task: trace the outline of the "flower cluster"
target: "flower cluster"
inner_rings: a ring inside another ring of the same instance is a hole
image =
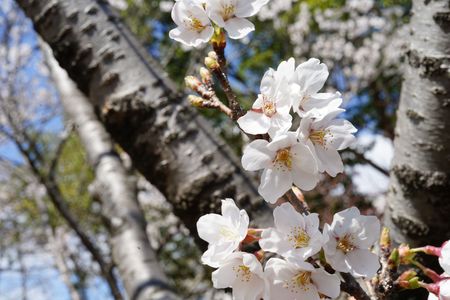
[[[204,43],[209,42],[213,36],[216,28],[222,28],[227,32],[229,37],[233,39],[240,39],[256,29],[253,24],[245,18],[253,16],[258,13],[261,8],[269,2],[269,0],[177,0],[172,9],[171,17],[178,27],[169,32],[169,36],[173,39],[189,46],[197,47]]]
[[[211,274],[214,288],[233,288],[233,299],[251,300],[268,299],[318,299],[323,297],[336,298],[340,293],[340,279],[338,275],[327,272],[323,267],[330,267],[337,271],[350,273],[356,277],[373,277],[380,266],[377,256],[369,250],[377,240],[380,230],[380,223],[376,217],[360,215],[359,210],[353,207],[336,214],[331,225],[326,224],[322,234],[319,228],[319,218],[317,214],[304,215],[299,213],[288,203],[284,203],[274,209],[274,227],[265,229],[248,229],[249,219],[246,211],[238,209],[233,200],[227,199],[222,201],[222,215],[210,214],[201,217],[196,225],[200,237],[209,243],[208,249],[202,257],[203,263],[218,269]],[[279,256],[269,258],[263,266],[265,253],[273,253]],[[319,259],[318,254],[322,248],[326,258]],[[255,242],[259,243],[260,251],[255,252]],[[252,250],[246,252],[246,247]]]
[[[328,77],[328,68],[317,59],[312,58],[296,67],[294,58],[292,58],[287,61],[283,61],[276,70],[270,69],[266,72],[262,80],[258,97],[249,111],[237,121],[242,130],[251,135],[260,135],[267,134],[271,139],[256,139],[249,144],[244,151],[242,162],[244,169],[251,171],[263,170],[259,192],[267,202],[274,203],[290,189],[293,183],[302,190],[311,190],[316,186],[319,180],[319,173],[325,172],[334,177],[343,170],[343,164],[338,151],[347,148],[354,139],[353,133],[358,130],[349,122],[335,117],[346,110],[340,108],[342,101],[340,93],[324,93],[320,92]],[[292,130],[293,119],[291,112],[301,121],[297,129]]]

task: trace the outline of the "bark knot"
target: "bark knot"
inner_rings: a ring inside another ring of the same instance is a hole
[[[417,170],[407,165],[395,165],[392,170],[402,185],[402,189],[406,192],[413,192],[420,189],[424,189],[433,192],[433,193],[446,192],[450,189],[450,174],[438,171],[431,171]]]

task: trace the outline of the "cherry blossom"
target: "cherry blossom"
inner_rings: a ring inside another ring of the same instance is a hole
[[[374,216],[363,216],[355,206],[335,214],[331,225],[325,224],[323,232],[326,241],[323,247],[327,262],[337,271],[350,273],[356,277],[365,277],[370,278],[375,275],[380,266],[378,256],[369,250],[379,238],[380,228],[380,221]]]
[[[322,235],[319,230],[319,219],[318,214],[314,213],[307,215],[302,215],[295,210],[291,204],[284,203],[276,208],[273,213],[274,217],[275,228],[265,229],[262,234],[259,243],[262,249],[266,251],[277,253],[285,257],[294,256],[305,260],[315,254],[321,249],[323,240]]]
[[[312,58],[296,67],[295,73],[292,79],[292,94],[294,95],[293,102],[293,110],[303,117],[304,114],[312,109],[317,109],[325,107],[331,104],[334,107],[338,107],[342,102],[342,100],[339,93],[319,93],[326,81],[329,74],[327,66],[315,58]]]
[[[293,75],[295,67],[295,60],[292,58],[287,61],[283,61],[276,70],[270,69],[266,72],[261,82],[260,89],[261,93],[253,104],[252,109],[237,121],[242,130],[249,134],[263,134],[268,133],[273,137],[279,132],[285,132],[289,130],[292,125],[292,117],[289,112],[291,108],[290,89],[289,81]]]
[[[298,260],[284,260],[277,258],[272,258],[266,263],[265,272],[270,283],[270,287],[269,291],[271,299],[302,300],[306,299],[311,300],[319,300],[324,296],[331,298],[335,298],[339,296],[340,292],[340,280],[336,275],[328,273],[322,269],[316,269],[309,263]]]
[[[264,297],[266,282],[265,275],[261,264],[255,256],[251,254],[242,252],[236,252],[228,256],[221,266],[217,270],[212,273],[213,286],[218,289],[229,288],[233,288],[233,300],[259,300]]]
[[[435,293],[430,293],[428,297],[428,300],[450,300],[450,279],[444,279],[438,283],[438,288],[437,295],[433,294]]]
[[[442,246],[439,260],[439,262],[445,273],[450,274],[450,244],[448,241]]]
[[[448,274],[450,274],[450,244],[447,240],[440,249],[439,258],[439,263],[444,270],[444,273],[440,277],[445,279],[438,282],[438,295],[431,293],[429,295],[428,300],[450,300],[450,280]]]
[[[316,186],[319,180],[317,164],[311,150],[305,145],[297,140],[297,134],[293,132],[288,132],[275,137],[272,142],[260,139],[255,140],[248,145],[244,150],[242,161],[244,169],[251,171],[264,170],[261,177],[261,182],[258,191],[268,203],[274,203],[290,189],[293,183],[302,190],[311,190]]]
[[[338,151],[347,148],[355,139],[354,134],[357,130],[349,121],[342,119],[334,119],[338,115],[346,110],[337,108],[330,105],[319,110],[315,109],[308,112],[301,121],[299,132],[300,136],[310,148],[315,156],[318,163],[318,168],[320,172],[325,172],[334,177],[339,173],[343,172],[344,168],[343,163]]]
[[[174,22],[176,23],[178,27],[169,31],[169,37],[188,46],[198,47],[203,43],[208,43],[214,33],[214,29],[201,3],[197,0],[178,0],[173,6],[171,15]]]
[[[241,241],[246,237],[249,223],[249,218],[245,210],[239,210],[232,199],[222,200],[222,205],[221,209],[222,215],[214,214],[208,214],[201,217],[197,223],[197,230],[200,237],[201,238],[209,243],[208,250],[202,255],[202,262],[212,267],[219,267],[222,261],[229,255],[238,248]]]
[[[246,18],[253,16],[258,13],[261,8],[269,2],[269,0],[208,0],[206,7],[209,17],[219,26],[227,31],[229,37],[233,39],[240,39],[244,37],[249,33],[255,30],[254,24],[247,20]]]

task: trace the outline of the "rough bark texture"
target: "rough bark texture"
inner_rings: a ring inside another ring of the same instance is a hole
[[[232,197],[237,201],[239,206],[253,212],[255,223],[270,224],[270,213],[254,187],[253,181],[244,173],[235,157],[227,146],[217,138],[210,125],[194,111],[186,106],[183,97],[175,92],[173,85],[156,63],[149,58],[147,53],[117,17],[103,1],[83,0],[72,1],[56,0],[49,1],[31,0],[19,0],[17,1],[33,21],[36,29],[53,50],[55,57],[93,104],[112,136],[131,157],[136,168],[165,195],[172,204],[175,212],[192,232],[196,232],[195,224],[200,215],[219,209],[221,198]]]
[[[60,92],[63,106],[65,111],[74,123],[96,174],[96,192],[102,201],[103,214],[111,232],[111,246],[113,260],[117,266],[129,298],[135,300],[166,299],[177,299],[175,295],[170,291],[167,279],[159,265],[154,251],[151,247],[146,232],[146,222],[141,208],[138,203],[137,197],[136,182],[129,177],[119,156],[115,151],[110,137],[106,130],[95,114],[92,106],[83,94],[79,91],[53,58],[49,54],[49,62],[56,85]]]
[[[391,184],[388,200],[388,207],[386,222],[397,242],[407,242],[413,245],[421,245],[429,243],[439,244],[450,237],[450,200],[449,196],[450,192],[450,0],[414,0],[412,18],[410,24],[409,48],[407,52],[407,61],[395,135],[395,153],[391,175]]]

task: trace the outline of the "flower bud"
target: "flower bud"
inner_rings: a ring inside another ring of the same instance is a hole
[[[211,51],[208,53],[208,57],[209,57],[215,60],[218,60],[218,57],[216,52],[215,51]]]
[[[405,244],[401,244],[398,249],[399,253],[400,263],[405,264],[409,264],[413,262],[415,257],[415,252],[411,250],[409,246]]]
[[[217,26],[217,30],[215,30],[215,32],[212,38],[211,37],[211,42],[214,48],[214,49],[219,48],[224,49],[226,46],[226,37],[225,32],[218,27]]]
[[[203,67],[201,67],[199,72],[203,83],[207,85],[211,85],[212,81],[212,75],[209,70]]]
[[[399,286],[403,288],[404,289],[417,289],[422,287],[421,285],[418,277],[414,277],[406,281],[398,281]]]
[[[214,59],[208,56],[208,57],[205,58],[205,64],[208,69],[212,70],[216,70],[220,68],[220,66],[217,60],[218,59]]]
[[[391,246],[390,232],[389,228],[385,227],[383,227],[383,228],[380,239],[380,247],[385,250],[389,250]]]
[[[189,95],[188,98],[187,98],[190,104],[195,107],[203,107],[204,101],[204,99],[198,96],[193,95]]]
[[[411,269],[404,272],[399,276],[398,280],[401,281],[408,281],[417,276],[417,273],[413,270]]]
[[[399,252],[397,248],[394,248],[391,253],[388,259],[388,265],[389,269],[393,270],[397,268],[399,268],[398,267],[400,263],[400,257]]]
[[[189,76],[185,77],[185,83],[187,87],[195,91],[197,91],[202,84],[200,80],[197,78],[193,76]]]

